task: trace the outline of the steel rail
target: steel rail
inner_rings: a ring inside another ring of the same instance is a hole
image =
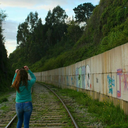
[[[16,119],[17,115],[17,113],[7,125],[5,128],[9,128],[15,119]]]
[[[68,113],[68,114],[70,117],[72,121],[74,126],[76,127],[74,128],[79,128],[73,117],[68,109],[65,104],[59,96],[52,90],[48,87],[49,86],[43,85],[50,90],[53,94],[57,96],[57,97],[61,102]]]

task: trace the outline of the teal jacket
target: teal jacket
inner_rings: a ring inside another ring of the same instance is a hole
[[[21,92],[16,91],[16,100],[15,101],[20,103],[23,102],[27,102],[32,101],[31,94],[31,89],[36,80],[36,79],[35,75],[30,71],[32,70],[28,70],[29,75],[31,76],[31,80],[28,80],[28,86],[27,87],[24,85],[20,85],[19,87],[19,91]],[[17,73],[16,72],[13,78],[12,83],[12,85],[16,77]]]

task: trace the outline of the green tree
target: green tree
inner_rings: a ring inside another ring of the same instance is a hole
[[[27,61],[28,60],[30,62],[34,63],[34,62],[39,60],[42,56],[42,46],[43,46],[42,42],[44,42],[44,36],[43,36],[44,34],[42,22],[41,17],[39,20],[38,18],[38,14],[36,11],[35,13],[31,12],[30,13],[25,20],[26,21],[22,23],[18,26],[17,37],[17,44],[19,44],[18,48],[22,48],[22,50],[21,51]]]
[[[12,75],[12,71],[10,67],[10,62],[7,56],[7,52],[5,46],[5,39],[2,33],[3,33],[2,25],[2,21],[3,23],[6,17],[6,15],[4,11],[0,10],[0,83],[1,81],[0,88],[0,92],[3,92],[11,88],[8,87],[11,85],[11,81],[13,76]]]
[[[62,23],[60,24],[64,24],[66,19],[68,18],[67,14],[66,14],[65,10],[64,10],[59,6],[58,6],[54,8],[52,12],[52,18],[53,22],[52,25],[58,24]]]
[[[52,14],[51,10],[49,10],[45,19],[45,25],[50,26],[52,26]]]
[[[36,24],[36,27],[35,25],[34,30],[32,34],[31,33],[31,38],[30,38],[28,43],[29,45],[29,51],[28,52],[29,54],[28,59],[31,60],[29,61],[33,63],[39,60],[40,58],[41,60],[41,57],[45,54],[43,48],[44,50],[44,44],[45,46],[44,42],[45,38],[44,40],[44,34],[45,36],[44,32],[45,34],[44,29],[44,25],[43,27],[41,17]]]
[[[61,40],[62,37],[66,31],[67,27],[66,23],[65,22],[65,21],[68,17],[65,11],[66,10],[63,10],[60,6],[56,6],[52,11],[50,10],[49,10],[47,15],[45,19],[46,23],[45,21],[46,29],[46,40],[45,42],[50,46],[54,45]]]
[[[25,21],[27,22],[29,27],[29,31],[32,33],[33,32],[35,27],[37,26],[39,18],[38,20],[38,13],[36,11],[35,13],[31,12],[30,13],[27,17]]]
[[[0,16],[0,74],[3,73],[5,74],[3,75],[8,75],[6,74],[7,72],[7,68],[6,70],[7,62],[7,52],[4,45],[4,38],[2,34],[2,30],[3,32],[2,27],[2,20],[3,22],[6,16],[2,10],[1,9]]]
[[[37,27],[38,21],[38,13],[36,12],[34,13],[30,12],[30,13],[25,20],[26,21],[22,23],[18,26],[17,37],[17,44],[21,44],[19,45],[24,46],[28,41],[29,36],[32,35],[33,31],[34,32],[35,27]]]
[[[94,8],[96,8],[90,3],[83,3],[85,4],[81,4],[74,8],[73,10],[75,14],[76,21],[80,23],[81,22],[86,22],[90,17],[92,13]]]
[[[22,47],[23,45],[24,47],[27,42],[27,38],[29,34],[29,28],[28,30],[29,27],[27,22],[26,22],[19,24],[17,34],[17,44],[18,44]]]

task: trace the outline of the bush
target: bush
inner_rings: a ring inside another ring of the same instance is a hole
[[[1,100],[0,98],[0,103],[8,101],[8,99],[6,98],[2,98]]]

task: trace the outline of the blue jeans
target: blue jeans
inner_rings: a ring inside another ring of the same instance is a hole
[[[16,103],[16,111],[18,119],[17,128],[21,128],[22,126],[23,121],[24,123],[24,128],[29,128],[29,122],[33,107],[31,102],[26,102],[22,103]]]

